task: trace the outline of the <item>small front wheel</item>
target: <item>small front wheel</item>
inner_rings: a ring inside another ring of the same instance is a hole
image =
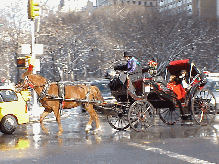
[[[181,105],[179,101],[173,99],[171,103],[170,101],[170,106],[167,108],[160,108],[159,111],[159,116],[161,120],[165,123],[169,125],[173,125],[181,119],[181,113],[182,109]]]
[[[8,116],[3,117],[1,121],[1,132],[5,133],[6,134],[12,134],[16,129],[17,125],[17,121],[15,117],[11,115],[6,115]]]
[[[191,104],[193,117],[198,124],[203,125],[207,125],[211,123],[215,118],[217,112],[216,109],[216,100],[212,92],[208,89],[201,89],[197,91],[192,99],[192,103]]]
[[[126,111],[128,110],[117,108],[115,108],[114,111],[112,111],[108,116],[107,114],[107,119],[109,123],[109,125],[113,128],[117,130],[124,130],[128,128],[129,126],[129,122],[127,118],[127,113]]]
[[[145,131],[150,127],[153,125],[154,121],[154,117],[155,111],[153,106],[149,101],[145,100],[137,100],[139,101],[135,101],[130,107],[128,114],[128,118],[130,126],[136,131]]]

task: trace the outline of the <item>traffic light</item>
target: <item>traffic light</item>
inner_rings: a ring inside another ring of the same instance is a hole
[[[26,58],[20,58],[22,59],[17,59],[17,67],[25,67],[26,60],[24,59]]]
[[[34,2],[33,0],[28,0],[28,19],[35,19],[35,16],[39,16],[39,12],[35,12],[38,11],[39,11],[39,7],[36,7],[40,5],[39,4],[38,2]]]

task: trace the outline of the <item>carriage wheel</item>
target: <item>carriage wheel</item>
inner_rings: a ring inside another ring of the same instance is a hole
[[[173,100],[172,103],[173,103],[172,107],[166,108],[160,108],[159,111],[159,116],[161,120],[165,123],[169,125],[173,125],[181,119],[181,107],[182,109],[180,102],[176,100]]]
[[[107,119],[111,127],[117,130],[124,130],[128,128],[129,127],[129,123],[127,117],[127,111],[122,109],[117,108],[109,115],[107,115]]]
[[[212,92],[208,89],[201,89],[197,91],[192,99],[192,101],[191,105],[193,117],[198,124],[202,125],[206,125],[211,123],[215,118],[217,112],[216,111],[216,100]]]
[[[128,117],[129,123],[132,128],[137,131],[145,131],[150,127],[153,125],[154,121],[154,117],[155,111],[153,106],[149,101],[145,100],[138,100],[140,101],[135,101],[131,106],[128,113]]]

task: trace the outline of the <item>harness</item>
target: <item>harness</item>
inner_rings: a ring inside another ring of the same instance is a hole
[[[64,102],[65,100],[64,95],[65,97],[64,92],[66,91],[62,90],[58,95],[58,97],[54,97],[54,95],[48,95],[48,91],[52,83],[50,80],[46,79],[46,83],[38,86],[33,84],[29,79],[28,76],[25,76],[24,80],[24,84],[29,84],[27,85],[33,89],[37,88],[38,87],[43,87],[42,91],[38,96],[38,100],[40,100],[48,96],[48,97],[52,98],[56,98],[63,101]],[[90,98],[90,85],[86,85],[88,88],[85,99],[86,102],[87,100],[88,104],[91,102],[89,96]],[[60,87],[61,88],[65,88],[66,84],[62,83],[61,87],[60,86],[57,82],[56,84],[58,85],[60,91]],[[79,87],[80,87],[86,90],[84,87],[79,85]]]
[[[24,85],[26,82],[29,86],[30,87],[33,89],[39,87],[43,87],[42,91],[38,96],[38,100],[40,100],[46,97],[47,95],[48,97],[48,90],[51,84],[51,81],[46,79],[46,83],[39,86],[35,85],[29,80],[28,76],[25,76],[24,81]]]

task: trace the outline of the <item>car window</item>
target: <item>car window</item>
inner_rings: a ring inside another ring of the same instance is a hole
[[[98,87],[101,92],[101,93],[110,92],[110,88],[108,87],[108,83],[94,83],[91,85],[94,85]]]
[[[214,92],[217,91],[219,91],[219,81],[208,81],[206,85],[206,89],[207,88]]]
[[[0,103],[3,103],[4,102],[2,96],[0,94]]]
[[[0,93],[2,98],[4,102],[17,101],[18,99],[17,95],[16,94],[13,90],[1,90]]]

